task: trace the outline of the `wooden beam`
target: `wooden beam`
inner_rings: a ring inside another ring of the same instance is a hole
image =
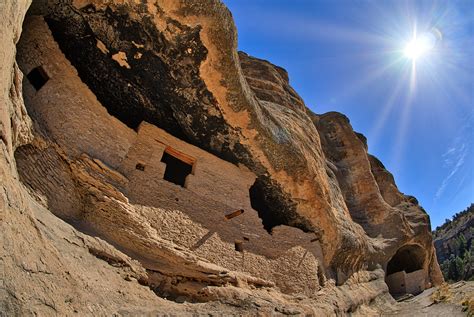
[[[244,210],[243,209],[239,209],[239,210],[234,211],[226,215],[225,216],[225,220],[229,220],[238,216],[244,213]]]

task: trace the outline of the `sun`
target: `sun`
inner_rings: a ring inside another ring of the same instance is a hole
[[[408,58],[414,60],[415,60],[422,56],[428,51],[429,51],[429,47],[424,42],[419,40],[415,38],[411,40],[411,41],[407,43],[404,49],[404,55]]]
[[[413,38],[405,45],[403,52],[406,58],[410,59],[414,61],[426,55],[432,51],[435,47],[437,40],[436,36],[431,32],[428,32],[420,34],[414,34]]]

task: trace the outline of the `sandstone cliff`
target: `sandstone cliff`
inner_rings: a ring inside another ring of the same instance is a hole
[[[356,312],[380,297],[390,303],[385,276],[402,271],[417,271],[423,288],[442,281],[433,246],[428,216],[414,198],[398,192],[392,175],[368,151],[364,136],[353,131],[348,119],[340,113],[313,114],[289,84],[288,75],[284,69],[236,50],[237,34],[229,11],[217,0],[192,1],[34,0],[27,14],[29,1],[6,1],[1,5],[1,138],[2,142],[0,207],[3,277],[1,310],[9,314],[118,314],[220,312],[229,314],[265,312],[322,314]]]

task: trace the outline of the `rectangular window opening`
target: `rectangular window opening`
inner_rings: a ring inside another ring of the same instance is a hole
[[[28,73],[27,78],[36,91],[40,90],[46,83],[50,78],[42,66],[38,66],[32,70]]]
[[[171,182],[184,188],[186,184],[186,177],[193,172],[194,159],[191,158],[177,151],[170,148],[167,148],[164,152],[161,161],[166,164],[166,167],[163,179],[167,181]]]

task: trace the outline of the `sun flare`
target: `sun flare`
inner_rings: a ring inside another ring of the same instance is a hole
[[[438,39],[437,39],[436,35],[431,32],[426,32],[428,33],[423,33],[419,35],[415,34],[411,40],[406,44],[403,51],[405,56],[406,57],[414,61],[426,55],[435,48],[436,43]]]

